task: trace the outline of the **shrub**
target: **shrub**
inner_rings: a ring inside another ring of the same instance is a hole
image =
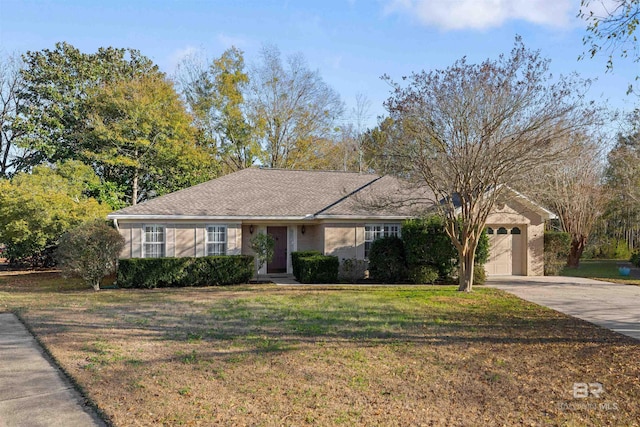
[[[484,265],[485,264],[474,264],[474,284],[481,285],[485,284],[486,280],[486,271]]]
[[[427,265],[422,265],[409,268],[408,273],[408,277],[411,282],[415,284],[421,284],[434,283],[440,276],[438,271],[435,267]]]
[[[558,275],[562,269],[566,264],[567,258],[570,250],[571,240],[570,234],[565,232],[545,232],[544,237],[544,275]]]
[[[119,263],[116,282],[118,286],[125,288],[185,287],[192,286],[218,286],[245,283],[253,276],[254,257],[245,255],[231,255],[227,256],[190,257],[178,258],[145,258],[121,259]]]
[[[275,242],[274,238],[270,235],[266,233],[259,233],[250,240],[251,249],[254,251],[257,261],[256,278],[258,274],[257,271],[259,271],[265,264],[270,262],[273,258],[275,251]]]
[[[433,215],[426,218],[408,220],[403,223],[402,232],[402,239],[404,243],[407,266],[410,271],[419,271],[419,267],[430,266],[436,269],[441,279],[445,279],[454,275],[459,263],[457,250],[445,230],[443,218],[437,215]],[[487,262],[489,255],[489,240],[487,234],[483,232],[478,242],[475,257],[475,263],[482,266]]]
[[[125,243],[124,239],[118,231],[108,225],[103,221],[98,220],[83,224],[63,234],[60,239],[56,254],[56,258],[64,276],[81,278],[96,291],[100,289],[100,283],[104,277],[114,272],[116,268],[118,257]]]
[[[366,271],[368,268],[368,263],[364,260],[360,260],[353,258],[347,258],[342,260],[339,270],[339,279],[342,281],[346,281],[351,283],[355,283],[359,280],[364,279]]]
[[[415,270],[420,268],[418,267],[429,266],[435,268],[441,278],[447,277],[451,275],[455,269],[457,257],[457,252],[445,230],[444,226],[444,222],[442,218],[436,215],[425,218],[408,220],[403,223],[402,230],[402,239],[404,243],[407,265],[410,270]]]
[[[306,251],[300,251],[292,252],[291,255],[292,265],[292,269],[294,276],[299,282],[301,275],[299,259],[301,258],[320,255],[323,255],[322,252],[315,250],[310,250]]]
[[[407,279],[407,269],[405,257],[405,253],[403,241],[399,238],[394,236],[389,236],[375,240],[371,246],[369,256],[369,271],[372,278],[383,283],[396,283]]]
[[[339,264],[339,260],[337,256],[313,255],[314,256],[300,257],[298,259],[300,276],[296,276],[297,280],[302,283],[337,283],[338,279]]]

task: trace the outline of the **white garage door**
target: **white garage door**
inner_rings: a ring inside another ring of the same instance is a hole
[[[488,227],[487,230],[490,246],[489,259],[485,267],[488,275],[520,275],[524,274],[524,263],[525,235],[521,232],[525,227],[502,225]]]

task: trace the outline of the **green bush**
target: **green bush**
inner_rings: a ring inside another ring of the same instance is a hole
[[[485,284],[486,280],[486,271],[484,265],[485,264],[474,264],[474,278],[473,280],[475,285],[481,285]]]
[[[298,265],[300,276],[296,276],[297,280],[302,283],[337,283],[338,279],[339,265],[339,260],[337,256],[311,255],[313,256],[302,257],[298,257]]]
[[[322,252],[315,250],[308,250],[306,251],[297,251],[291,253],[292,269],[294,276],[298,281],[301,276],[300,265],[299,259],[301,258],[315,256],[319,255],[323,255]]]
[[[119,255],[125,244],[125,240],[117,230],[110,226],[103,220],[95,220],[81,225],[63,234],[60,239],[56,254],[56,258],[64,277],[80,277],[96,291],[100,289],[100,283],[104,277],[113,273],[116,268]]]
[[[444,226],[444,222],[442,218],[436,215],[425,218],[408,220],[403,223],[402,228],[402,239],[404,243],[407,265],[410,270],[418,270],[422,267],[430,266],[436,270],[441,278],[450,277],[455,269],[457,257],[457,252],[445,230]]]
[[[372,278],[383,283],[396,283],[406,280],[407,276],[407,267],[405,257],[405,251],[403,242],[400,238],[393,236],[388,236],[376,240],[372,243],[369,254],[369,273]]]
[[[640,267],[640,250],[635,250],[630,257],[629,260],[631,263],[638,267]]]
[[[427,265],[422,265],[409,268],[408,273],[408,277],[411,282],[415,284],[431,284],[435,282],[440,276],[438,271],[435,267]]]
[[[342,281],[346,281],[351,283],[355,283],[365,278],[365,274],[368,267],[368,263],[364,260],[359,260],[355,258],[344,258],[340,264],[339,273],[339,279]]]
[[[446,279],[455,275],[459,263],[457,250],[445,230],[444,219],[436,214],[425,218],[408,220],[403,223],[402,230],[402,239],[404,243],[407,266],[410,272],[419,271],[420,267],[429,266],[436,269],[441,279]],[[489,240],[487,234],[483,232],[478,242],[475,258],[475,263],[482,266],[487,262],[489,255]]]
[[[245,283],[252,277],[254,261],[253,256],[239,255],[230,256],[187,257],[179,258],[143,258],[123,259],[119,260],[116,285],[125,288],[187,287],[194,286],[218,286]]]
[[[554,232],[550,231],[544,233],[544,274],[548,276],[551,275],[558,275],[562,269],[566,264],[571,245],[571,234],[564,232]]]

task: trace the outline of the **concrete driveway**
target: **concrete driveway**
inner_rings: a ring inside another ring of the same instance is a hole
[[[587,321],[600,326],[634,338],[640,340],[640,286],[617,284],[583,278],[550,276],[538,277],[510,276],[496,276],[488,278],[486,285],[506,291],[526,300]]]

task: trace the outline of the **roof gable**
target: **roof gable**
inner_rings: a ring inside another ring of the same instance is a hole
[[[149,200],[134,206],[127,207],[112,214],[110,217],[163,215],[194,217],[302,217],[313,216],[380,178],[376,175],[347,172],[333,172],[248,168],[195,186]]]

